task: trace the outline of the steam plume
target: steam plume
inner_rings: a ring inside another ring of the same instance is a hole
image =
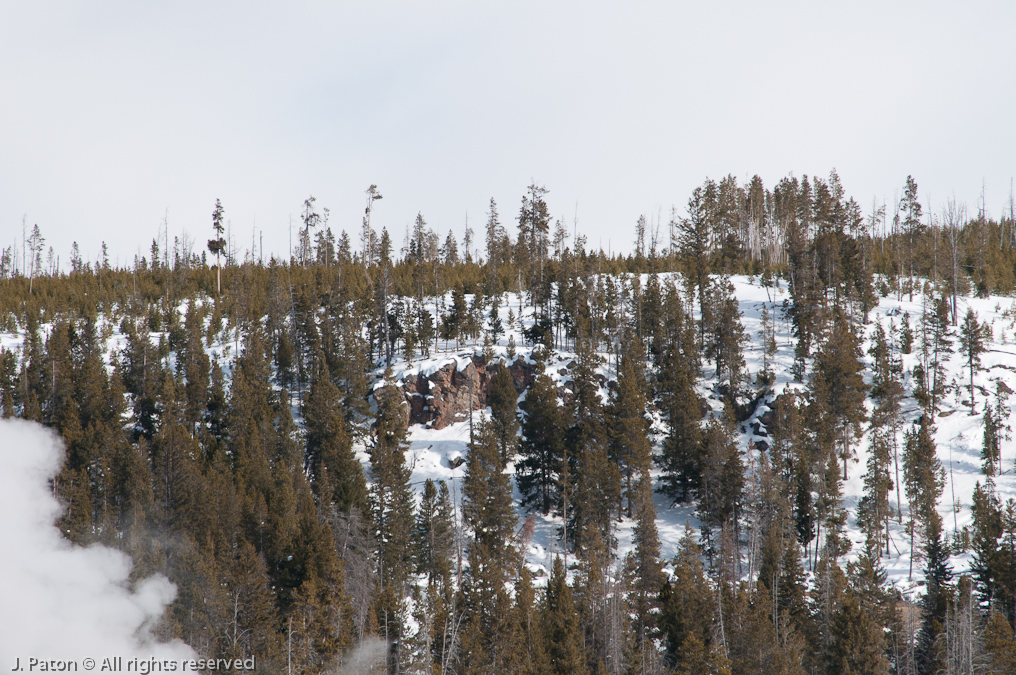
[[[50,490],[49,481],[59,471],[65,455],[61,441],[50,431],[36,424],[18,420],[0,420],[0,658],[0,669],[13,668],[14,659],[20,657],[23,669],[27,658],[82,660],[88,657],[99,659],[110,656],[168,659],[194,659],[193,650],[182,642],[154,643],[149,630],[175,596],[176,589],[165,577],[155,576],[130,588],[127,580],[133,562],[127,555],[99,544],[83,548],[66,541],[54,524],[62,509]]]

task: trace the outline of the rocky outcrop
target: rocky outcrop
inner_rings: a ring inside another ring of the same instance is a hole
[[[401,383],[401,392],[408,404],[408,424],[425,424],[437,430],[468,418],[470,410],[481,410],[486,407],[493,369],[475,359],[460,369],[455,361],[446,365],[429,375],[409,374]],[[517,393],[521,393],[531,384],[535,376],[535,365],[525,363],[519,358],[508,367]],[[395,389],[390,386],[381,389]]]

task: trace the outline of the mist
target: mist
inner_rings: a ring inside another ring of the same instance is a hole
[[[0,668],[13,668],[14,658],[29,658],[77,660],[118,656],[125,658],[194,659],[194,650],[182,642],[160,643],[153,639],[151,630],[177,592],[167,578],[159,575],[131,585],[127,580],[133,564],[128,555],[102,545],[80,547],[63,538],[55,523],[63,509],[52,493],[49,483],[64,463],[65,451],[59,437],[39,424],[6,418],[0,424],[0,575]]]

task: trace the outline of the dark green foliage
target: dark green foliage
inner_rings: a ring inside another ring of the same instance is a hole
[[[503,643],[500,638],[507,629],[511,603],[505,585],[519,567],[520,559],[514,540],[516,517],[513,503],[510,477],[504,470],[495,436],[489,424],[482,422],[476,432],[476,441],[471,445],[463,487],[463,521],[472,538],[469,547],[469,566],[462,588],[463,604],[468,615],[467,626],[470,662],[474,666],[501,671],[512,647]]]
[[[703,437],[703,461],[702,482],[698,492],[700,517],[707,526],[715,528],[730,522],[736,522],[741,504],[741,497],[744,486],[744,467],[733,437],[733,425],[728,414],[724,414],[723,418],[711,420],[705,430]]]
[[[425,483],[416,520],[416,543],[417,573],[427,575],[428,583],[443,588],[450,587],[453,564],[455,541],[455,527],[453,509],[447,484],[442,480],[439,490],[432,479],[428,479]]]
[[[831,335],[816,357],[815,369],[811,385],[812,397],[821,407],[824,414],[821,420],[813,418],[814,423],[821,423],[829,428],[821,429],[820,435],[832,445],[837,446],[839,456],[843,463],[843,480],[848,478],[848,462],[853,456],[852,443],[860,433],[861,425],[867,418],[864,403],[867,388],[862,377],[863,367],[858,337],[844,315],[838,312],[834,318]]]
[[[409,483],[410,471],[405,462],[405,454],[408,444],[399,403],[395,397],[385,397],[379,403],[377,420],[374,431],[374,441],[369,451],[371,458],[371,506],[375,536],[378,543],[378,554],[380,591],[377,610],[380,629],[387,638],[399,644],[403,636],[404,620],[402,613],[402,599],[408,591],[407,585],[412,568],[413,554],[412,538],[413,524],[413,499]],[[393,658],[401,658],[397,653]]]
[[[973,379],[976,370],[980,368],[980,356],[985,351],[984,336],[985,327],[980,324],[972,308],[968,308],[961,327],[960,343],[963,356],[969,372],[969,390],[971,415],[975,414],[975,403]],[[990,330],[990,326],[986,327]]]
[[[611,459],[620,469],[623,486],[622,497],[626,505],[626,516],[632,517],[634,504],[636,500],[635,484],[641,475],[648,475],[652,467],[652,452],[649,422],[646,418],[647,402],[647,385],[644,370],[644,346],[635,333],[627,330],[624,338],[618,371],[616,394],[607,410],[607,425],[610,432]]]
[[[544,629],[544,650],[546,661],[546,672],[558,675],[581,675],[587,671],[582,650],[582,637],[579,621],[579,617],[574,604],[572,590],[567,584],[563,561],[559,557],[555,559],[542,610],[542,621]]]
[[[703,414],[701,401],[694,388],[697,377],[697,350],[689,336],[690,321],[685,317],[675,291],[666,296],[668,335],[663,346],[656,375],[656,389],[660,407],[668,426],[668,432],[663,442],[662,454],[659,460],[663,473],[661,490],[676,503],[688,500],[700,485],[702,468],[701,440],[702,436],[701,422]]]
[[[733,287],[727,279],[720,279],[713,284],[707,297],[709,305],[705,333],[705,356],[715,362],[716,369],[715,373],[721,387],[733,401],[745,383],[745,366],[743,354],[743,346],[748,340],[740,320],[741,315],[736,298],[733,294]]]
[[[318,370],[311,382],[311,389],[305,402],[303,411],[307,434],[305,460],[306,467],[312,478],[319,497],[326,503],[333,503],[342,512],[348,512],[354,508],[365,514],[368,509],[366,485],[361,465],[353,453],[352,438],[347,422],[342,413],[339,390],[331,381],[327,363],[321,358]]]
[[[522,459],[516,463],[517,484],[523,496],[523,505],[546,514],[557,505],[560,492],[559,480],[563,469],[564,453],[564,410],[558,405],[556,388],[548,375],[540,373],[527,392],[525,401],[519,405],[525,416],[521,424],[522,436],[521,451]]]
[[[502,462],[506,462],[515,456],[518,449],[518,438],[519,424],[517,416],[518,406],[518,393],[515,388],[512,376],[504,364],[498,363],[495,367],[488,394],[487,399],[491,409],[491,420],[492,430],[497,441]]]
[[[957,645],[973,644],[974,672],[1011,673],[1016,613],[1016,504],[996,497],[1008,435],[1004,389],[980,412],[985,483],[974,492],[971,527],[946,537],[936,509],[943,490],[931,429],[945,398],[959,294],[1016,291],[1012,222],[946,216],[946,228],[924,226],[915,181],[908,177],[892,233],[881,233],[878,208],[866,221],[833,172],[828,178],[786,178],[769,191],[757,177],[743,187],[731,176],[698,188],[664,248],[642,218],[630,257],[590,250],[583,236],[551,221],[546,189],[530,185],[519,213],[520,237],[510,237],[491,202],[485,261],[475,261],[474,246],[436,235],[419,216],[402,254],[386,232],[365,234],[362,257],[346,232],[334,237],[308,198],[294,260],[225,260],[224,211],[216,201],[209,260],[158,244],[129,270],[86,262],[73,252],[71,275],[17,274],[0,258],[0,331],[24,335],[23,351],[0,351],[2,414],[41,421],[64,437],[69,455],[52,487],[67,507],[59,525],[75,543],[115,545],[133,556],[132,581],[162,572],[179,590],[162,629],[207,657],[257,654],[266,672],[329,673],[358,642],[379,635],[391,641],[390,670],[420,672],[880,673],[890,664],[898,672],[955,670]],[[377,363],[463,346],[477,351],[482,329],[492,418],[475,429],[464,483],[410,485],[404,411],[399,395],[373,399]],[[768,437],[740,452],[730,417],[703,422],[709,408],[696,392],[703,357],[739,417],[749,414],[739,312],[726,275],[751,273],[769,290],[786,284],[791,296],[779,318],[766,303],[757,403]],[[873,304],[872,273],[882,294],[935,296],[915,326],[908,315],[874,331],[865,494],[856,513],[868,543],[842,574],[837,562],[847,549],[842,482],[865,418],[858,338]],[[558,563],[545,592],[520,562],[536,518],[518,532],[508,465],[513,461],[527,507],[564,520],[571,587]],[[887,532],[904,485],[911,505],[910,536],[926,581],[913,634],[904,622],[907,605],[887,587],[878,554],[893,548]],[[663,570],[652,491],[652,421],[661,432],[659,489],[675,502],[693,502],[705,525],[701,545],[686,535],[669,581]],[[808,396],[783,392],[774,341],[777,319],[793,322],[796,378],[809,381]],[[958,338],[975,411],[977,359],[990,338],[980,319],[969,313]],[[550,348],[577,352],[559,390],[546,372],[524,392],[530,360],[550,364]],[[895,464],[909,394],[925,409],[925,419],[906,436],[903,481]],[[969,545],[974,581],[952,580],[947,558]],[[543,349],[517,354],[513,336],[522,328]],[[634,548],[623,564],[614,557],[615,537],[629,536]],[[504,325],[498,316],[506,289],[519,293]],[[370,492],[354,448],[371,453]],[[505,337],[513,371],[494,362]],[[104,352],[115,329],[123,335],[116,354]],[[462,488],[462,510],[453,505],[454,484]],[[703,311],[698,325],[686,303]]]
[[[694,659],[696,651],[707,655],[713,644],[713,616],[715,612],[713,593],[707,582],[701,557],[702,551],[695,541],[691,528],[686,526],[685,534],[681,541],[677,556],[674,561],[674,578],[665,582],[660,595],[660,630],[665,639],[668,661],[676,665]]]

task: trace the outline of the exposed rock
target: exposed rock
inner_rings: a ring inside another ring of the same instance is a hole
[[[493,373],[481,361],[473,360],[460,370],[455,363],[449,363],[425,378],[415,374],[408,375],[402,383],[404,396],[408,404],[408,422],[412,424],[426,424],[435,429],[440,429],[468,418],[470,410],[483,410],[487,405],[487,398]],[[518,359],[508,367],[516,390],[519,394],[531,384],[535,376],[535,366]]]

